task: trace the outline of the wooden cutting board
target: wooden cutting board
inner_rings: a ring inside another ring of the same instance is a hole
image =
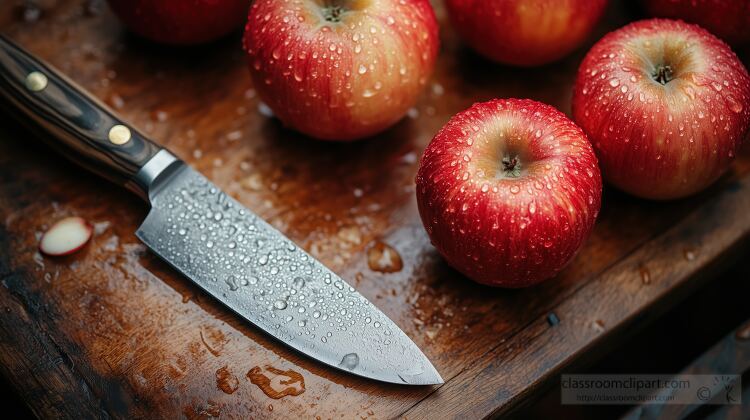
[[[441,2],[435,5],[441,24],[442,49],[435,75],[408,118],[374,139],[348,144],[321,143],[284,129],[276,120],[267,117],[253,90],[237,33],[217,43],[192,49],[157,46],[130,36],[100,1],[44,0],[38,16],[11,0],[0,3],[0,29],[113,107],[125,119],[166,146],[340,274],[397,323],[429,356],[447,382],[438,388],[385,385],[343,374],[296,354],[229,312],[155,257],[133,235],[148,209],[138,198],[58,158],[6,113],[0,118],[0,370],[38,416],[303,418],[478,417],[503,413],[532,397],[569,365],[580,366],[625,338],[633,327],[658,314],[706,280],[735,256],[746,256],[750,221],[750,150],[747,146],[728,174],[707,191],[689,199],[665,203],[642,201],[606,187],[603,208],[592,236],[568,268],[550,282],[525,290],[496,290],[474,284],[447,266],[432,248],[416,212],[413,180],[422,150],[450,116],[475,102],[497,97],[525,97],[547,102],[569,113],[571,86],[585,48],[560,63],[536,69],[515,69],[486,62],[462,46],[446,22]],[[36,253],[39,236],[56,218],[76,214],[96,223],[96,235],[84,251],[62,259],[47,259]],[[588,45],[604,33],[640,16],[616,0]],[[388,265],[396,272],[385,272],[381,258],[385,248],[395,250]]]

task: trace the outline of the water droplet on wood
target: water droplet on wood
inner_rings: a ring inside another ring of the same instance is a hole
[[[403,267],[403,262],[399,253],[389,245],[377,239],[368,250],[367,254],[368,260],[368,265],[371,270],[386,273],[391,273],[400,271]]]
[[[300,374],[292,370],[283,370],[275,368],[271,366],[266,366],[263,368],[256,366],[251,369],[247,374],[247,376],[253,384],[257,386],[269,397],[275,399],[279,399],[288,396],[298,396],[305,392],[305,386],[304,377]],[[268,409],[272,410],[271,405]]]

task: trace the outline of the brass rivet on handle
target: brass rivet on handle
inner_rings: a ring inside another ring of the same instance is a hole
[[[28,74],[25,80],[25,84],[27,89],[34,92],[38,92],[46,88],[48,81],[47,77],[41,72],[34,71]]]
[[[108,136],[110,142],[116,145],[122,145],[128,142],[131,138],[131,131],[126,126],[117,124],[113,126],[109,131]]]

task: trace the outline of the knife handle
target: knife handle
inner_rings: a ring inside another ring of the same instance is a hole
[[[46,134],[40,137],[63,155],[89,170],[120,185],[126,186],[143,196],[147,195],[148,186],[139,185],[135,177],[151,158],[160,152],[161,148],[118,118],[103,104],[49,65],[36,58],[4,36],[0,34],[0,95],[33,123],[34,128],[40,128]]]

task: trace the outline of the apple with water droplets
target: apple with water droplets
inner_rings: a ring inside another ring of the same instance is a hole
[[[731,44],[738,45],[750,42],[750,0],[643,0],[647,13],[655,17],[678,19],[697,24]]]
[[[468,45],[481,54],[497,62],[519,66],[537,66],[555,61],[567,55],[582,44],[590,34],[601,17],[609,0],[447,0],[448,14],[454,27]]]
[[[261,98],[285,125],[313,137],[326,140],[352,140],[374,135],[398,122],[414,104],[433,70],[438,50],[438,26],[429,0],[256,0],[251,8],[245,32],[244,44],[254,85]]]
[[[574,119],[587,135],[597,154],[605,180],[622,190],[640,197],[652,199],[674,199],[694,194],[710,185],[729,168],[750,128],[750,79],[747,70],[726,44],[699,26],[673,20],[653,19],[632,23],[605,36],[588,52],[578,71],[572,103]]]
[[[600,209],[602,182],[596,158],[584,132],[562,113],[551,106],[530,100],[508,99],[479,103],[456,115],[442,128],[427,147],[421,159],[416,181],[417,202],[422,221],[433,244],[450,265],[477,282],[489,285],[511,288],[530,286],[552,277],[569,263],[590,233]]]
[[[226,35],[230,32],[241,27],[250,4],[250,0],[108,0],[111,8],[129,29],[143,37],[163,44],[182,45],[200,44],[212,41]]]

